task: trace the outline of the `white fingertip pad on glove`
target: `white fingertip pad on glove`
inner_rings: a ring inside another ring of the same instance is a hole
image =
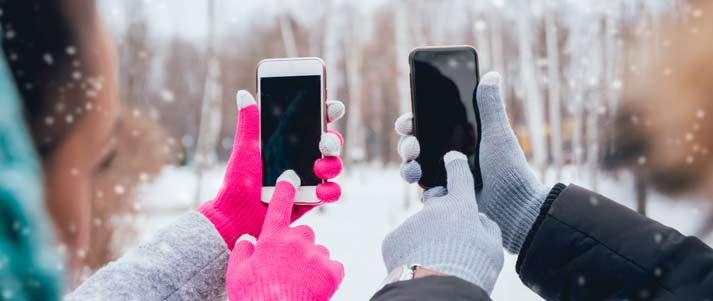
[[[319,149],[321,153],[325,156],[339,156],[340,152],[341,142],[338,136],[332,133],[323,133],[319,145]]]
[[[247,241],[253,244],[256,244],[256,238],[253,236],[249,234],[242,234],[238,239],[236,242],[236,246],[240,241]]]
[[[290,184],[297,190],[301,185],[301,181],[298,175],[292,170],[286,170],[277,178],[276,182],[279,183],[280,181],[284,181],[289,183]]]
[[[403,179],[408,183],[414,183],[420,180],[422,174],[422,170],[420,164],[414,160],[406,161],[401,164],[400,172]]]
[[[457,151],[451,151],[446,153],[443,158],[447,175],[447,189],[449,194],[459,195],[453,199],[455,200],[475,198],[475,187],[472,173],[469,166],[467,158],[464,154]]]
[[[247,91],[245,90],[239,90],[236,95],[236,101],[237,109],[239,110],[243,108],[247,107],[253,104],[256,104],[256,102],[252,95]]]
[[[345,106],[341,101],[335,100],[328,100],[327,103],[327,120],[330,124],[338,120],[344,116],[345,112]]]
[[[418,141],[415,136],[405,136],[400,138],[397,148],[398,153],[403,161],[407,161],[414,160],[419,156],[420,152],[420,145]]]
[[[396,120],[395,125],[395,129],[399,135],[404,136],[410,135],[413,131],[413,113],[409,112],[402,115]]]
[[[501,85],[502,79],[499,73],[497,72],[489,72],[484,75],[480,81],[481,86],[482,85],[499,87]]]
[[[451,162],[458,159],[467,161],[467,157],[462,153],[457,151],[450,151],[444,155],[444,161],[445,165],[447,165]]]

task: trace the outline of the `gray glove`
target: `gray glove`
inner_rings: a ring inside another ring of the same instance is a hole
[[[526,237],[539,214],[540,209],[549,191],[536,177],[530,168],[513,130],[510,125],[504,103],[500,95],[500,75],[494,71],[483,76],[478,88],[476,97],[480,115],[482,133],[479,156],[481,172],[483,177],[483,188],[477,195],[483,212],[501,227],[503,246],[510,252],[518,254]],[[415,160],[420,152],[420,144],[412,134],[412,113],[406,113],[397,119],[395,126],[397,132],[402,136],[399,142],[398,151],[402,158],[401,175],[408,183],[414,183],[421,178],[421,168]]]
[[[501,234],[497,224],[479,212],[474,189],[474,181],[468,165],[466,156],[461,153],[453,151],[444,156],[447,174],[447,189],[442,187],[432,188],[424,193],[424,208],[409,218],[385,238],[382,247],[383,258],[388,271],[403,265],[418,265],[430,270],[458,277],[475,284],[490,294],[502,268],[504,259],[501,243]]]

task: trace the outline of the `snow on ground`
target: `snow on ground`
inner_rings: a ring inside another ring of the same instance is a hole
[[[296,224],[308,224],[315,230],[317,243],[328,246],[333,258],[343,262],[347,275],[333,300],[367,300],[378,289],[386,273],[381,256],[381,242],[387,233],[420,207],[418,200],[418,189],[414,186],[408,186],[401,181],[397,166],[366,165],[352,168],[337,180],[343,187],[343,198],[338,202],[315,210],[299,220]],[[166,167],[158,179],[140,190],[140,197],[146,212],[156,212],[137,218],[137,224],[142,228],[140,241],[148,240],[155,230],[166,225],[193,205],[196,183],[195,177],[189,168]],[[652,217],[687,234],[693,233],[707,211],[703,206],[690,203],[662,202],[666,197],[651,195],[652,203],[649,208]],[[516,256],[506,254],[505,266],[499,278],[492,297],[496,300],[541,300],[520,282],[515,272]],[[597,190],[611,198],[622,201],[625,206],[633,207],[634,196],[630,177],[622,176],[617,179],[609,177],[600,179]],[[202,182],[201,201],[213,197],[219,188],[225,166],[219,166],[207,172]],[[587,177],[577,175],[577,169],[571,167],[564,169],[562,179],[569,179],[565,183],[573,183],[592,188]],[[545,183],[554,184],[553,173],[548,170]]]

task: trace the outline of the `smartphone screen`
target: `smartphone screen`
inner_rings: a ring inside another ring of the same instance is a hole
[[[308,76],[266,77],[260,78],[261,145],[261,151],[263,166],[263,186],[275,186],[277,178],[286,170],[291,169],[297,173],[301,180],[302,186],[315,186],[322,182],[315,175],[313,169],[314,162],[322,156],[318,147],[323,126],[322,121],[321,78],[318,74]]]
[[[422,176],[419,183],[422,187],[429,188],[446,185],[446,174],[443,157],[449,151],[456,150],[466,154],[475,180],[476,188],[480,188],[482,184],[478,159],[480,123],[475,95],[478,79],[477,55],[474,49],[469,47],[418,49],[411,55],[412,93],[414,116],[414,132],[420,143],[421,151],[417,161],[422,167]]]

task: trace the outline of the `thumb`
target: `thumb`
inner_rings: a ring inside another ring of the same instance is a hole
[[[505,105],[501,95],[501,77],[499,73],[495,72],[488,72],[481,80],[477,89],[476,96],[479,114],[481,119],[481,125],[483,136],[498,135],[502,133],[499,131],[505,127],[509,129],[510,127]]]
[[[236,267],[242,263],[248,260],[252,255],[254,251],[254,245],[248,240],[239,240],[231,252],[229,259],[229,267]]]
[[[462,199],[465,197],[472,195],[474,201],[475,195],[475,188],[473,176],[469,166],[467,157],[464,154],[457,151],[450,151],[444,155],[443,160],[444,160],[447,176],[447,189],[449,195],[454,193],[463,196],[455,199]]]
[[[228,166],[228,171],[238,168],[235,163],[242,162],[249,160],[259,159],[259,110],[256,101],[248,91],[241,90],[236,93],[236,100],[238,115],[235,136],[231,155]]]

